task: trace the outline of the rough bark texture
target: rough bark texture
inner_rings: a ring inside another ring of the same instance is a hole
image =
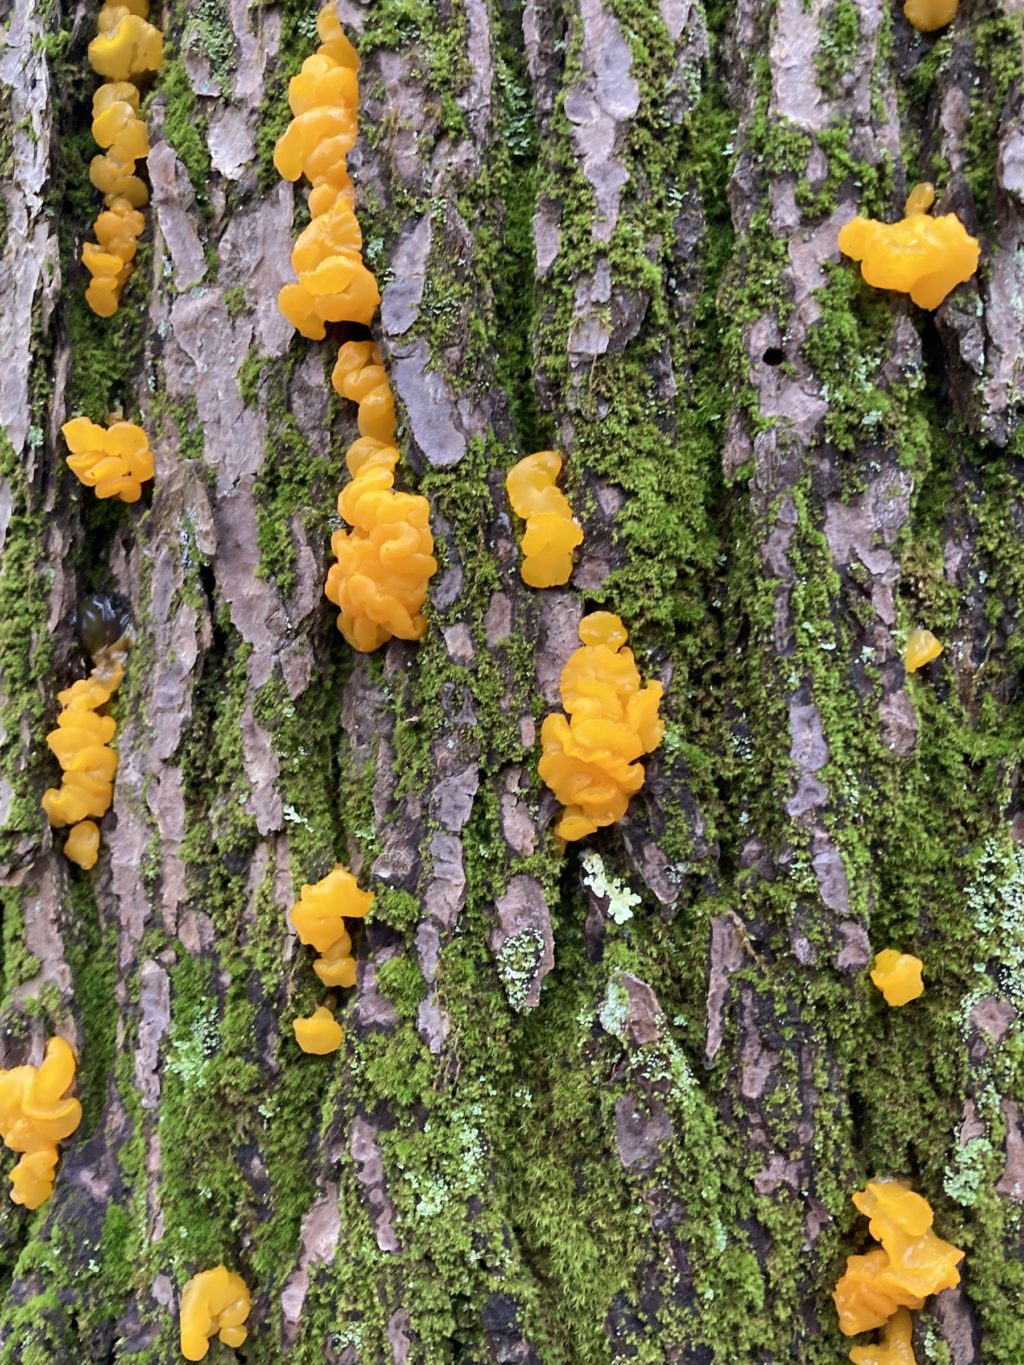
[[[876,1172],[907,1176],[934,1204],[939,1232],[967,1249],[962,1288],[931,1300],[914,1329],[919,1359],[949,1365],[1019,1365],[1023,1358],[1021,1011],[1024,1003],[1024,827],[1019,792],[1021,540],[1024,143],[1020,3],[977,0],[945,34],[919,36],[882,0],[339,0],[363,56],[361,139],[351,159],[368,259],[386,288],[376,329],[403,412],[404,479],[429,497],[440,557],[427,640],[354,658],[321,595],[326,545],[354,416],[327,384],[336,346],[296,338],[275,308],[303,200],[275,177],[269,154],[286,118],[286,82],[313,45],[316,1],[166,0],[167,61],[147,100],[153,204],[139,266],[112,323],[87,312],[77,252],[97,209],[87,180],[93,3],[1,0],[0,424],[3,997],[0,1065],[36,1059],[53,1030],[76,1043],[86,1120],[63,1154],[54,1197],[34,1216],[0,1198],[0,1362],[174,1362],[178,1290],[191,1272],[222,1260],[244,1273],[255,1299],[244,1362],[834,1362],[846,1356],[828,1295],[846,1256],[865,1242],[848,1193]],[[536,778],[536,735],[584,607],[620,610],[646,673],[666,682],[668,731],[624,825],[560,856],[549,833],[555,806]],[[57,690],[84,670],[71,619],[80,594],[114,589],[130,601],[137,643],[116,706],[121,767],[94,874],[67,865],[39,812]],[[926,177],[982,240],[983,269],[932,316],[866,288],[835,248],[837,226],[859,206],[894,217],[910,184]],[[295,890],[342,858],[378,894],[338,1054],[300,1055],[290,1027],[322,994],[285,918]],[[557,444],[587,539],[570,589],[525,590],[502,473],[515,455]],[[153,495],[135,507],[99,505],[65,469],[59,423],[117,408],[145,423],[159,455]],[[872,949],[893,944],[921,952],[929,990],[913,1007],[889,1012],[864,974]],[[901,641],[914,624],[929,625],[947,649],[923,675],[904,675]]]

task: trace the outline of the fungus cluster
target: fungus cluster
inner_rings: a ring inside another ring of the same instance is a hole
[[[339,608],[338,627],[350,645],[361,652],[371,652],[393,637],[415,641],[425,635],[427,624],[423,612],[430,578],[436,570],[427,500],[421,495],[394,490],[397,451],[394,403],[378,350],[371,342],[347,342],[341,347],[331,380],[339,395],[358,404],[359,437],[349,448],[345,459],[352,479],[339,495],[338,512],[352,529],[340,529],[332,535],[331,548],[337,562],[329,568],[324,594]]]
[[[853,219],[839,231],[838,246],[843,253],[860,262],[863,279],[873,287],[909,293],[913,302],[927,309],[935,309],[953,288],[971,278],[977,268],[980,252],[978,241],[969,235],[955,213],[933,218],[929,212],[935,197],[934,186],[924,183],[916,186],[906,201],[904,218],[892,225],[859,216]]]
[[[355,984],[356,968],[345,918],[363,919],[375,901],[372,893],[360,890],[352,873],[338,865],[316,884],[302,886],[299,899],[291,909],[290,918],[301,942],[316,949],[320,955],[313,965],[316,973],[325,986],[346,988]],[[342,1039],[342,1028],[322,1004],[311,1016],[294,1021],[296,1039],[303,1051],[322,1054],[336,1050]]]
[[[275,148],[274,163],[282,177],[293,182],[304,176],[313,185],[308,199],[311,221],[296,241],[291,258],[298,280],[280,290],[279,305],[284,316],[308,339],[322,340],[327,322],[370,322],[380,302],[376,281],[363,262],[361,233],[354,212],[354,190],[347,172],[347,156],[358,135],[358,55],[342,31],[334,6],[327,4],[316,18],[321,44],[289,84],[289,104],[294,117]]]
[[[94,866],[98,857],[99,829],[95,821],[106,813],[112,802],[114,777],[118,757],[109,744],[117,731],[114,719],[98,712],[106,705],[122,681],[130,641],[125,634],[112,642],[100,645],[92,655],[93,668],[88,678],[80,679],[57,695],[62,707],[56,729],[47,734],[47,743],[62,767],[62,786],[45,791],[41,803],[51,827],[73,826],[63,848],[66,856],[86,870]]]
[[[105,428],[82,416],[63,424],[62,432],[71,453],[66,461],[83,485],[93,488],[100,499],[115,497],[131,504],[141,498],[142,484],[154,478],[154,457],[145,432],[137,425],[119,419]]]
[[[180,1304],[180,1350],[185,1359],[195,1362],[206,1358],[211,1337],[218,1336],[223,1345],[234,1348],[243,1345],[248,1334],[245,1324],[250,1311],[251,1299],[247,1286],[240,1276],[221,1265],[212,1269],[200,1272],[190,1278],[183,1289]]]
[[[906,0],[903,9],[904,16],[918,30],[924,32],[932,32],[944,27],[953,21],[957,13],[959,0]]]
[[[960,1277],[957,1267],[965,1253],[932,1233],[933,1213],[930,1205],[905,1182],[879,1178],[851,1196],[857,1209],[868,1218],[870,1235],[881,1244],[864,1255],[851,1256],[833,1294],[842,1333],[850,1335],[879,1328],[888,1329],[881,1348],[892,1348],[879,1356],[879,1347],[855,1349],[850,1358],[859,1365],[900,1361],[901,1341],[908,1337],[909,1319],[901,1319],[889,1332],[887,1325],[900,1309],[920,1310],[928,1295],[958,1285]]]
[[[509,470],[506,479],[506,487],[513,510],[526,524],[522,543],[523,559],[521,573],[524,583],[537,588],[559,586],[568,582],[572,572],[573,550],[583,542],[583,531],[574,519],[566,496],[556,485],[562,466],[561,458],[556,451],[541,451],[525,457]]]
[[[890,1007],[900,1007],[919,997],[924,991],[922,976],[923,962],[915,956],[902,953],[896,949],[884,949],[875,956],[873,969],[870,974],[872,982],[881,993]]]
[[[0,1135],[9,1150],[23,1154],[10,1175],[12,1201],[34,1210],[48,1199],[52,1191],[58,1154],[57,1143],[68,1137],[78,1128],[83,1113],[79,1101],[66,1095],[74,1080],[77,1061],[70,1045],[61,1037],[53,1037],[48,1044],[41,1066],[24,1065],[0,1071]]]
[[[90,66],[108,80],[94,93],[92,134],[103,152],[94,157],[90,166],[90,180],[103,196],[105,207],[93,225],[98,241],[83,244],[82,261],[92,278],[85,295],[89,306],[98,316],[111,317],[117,310],[123,288],[130,274],[145,220],[141,210],[150,197],[144,181],[134,173],[136,162],[149,154],[146,124],[139,114],[139,91],[134,80],[158,69],[162,63],[162,33],[148,21],[148,0],[130,0],[123,4],[104,4],[98,16],[98,33],[88,47]]]
[[[582,646],[570,656],[561,674],[560,689],[565,715],[550,713],[542,723],[540,775],[565,808],[555,832],[566,841],[576,840],[622,818],[630,797],[642,788],[645,768],[636,760],[658,747],[664,728],[658,712],[664,689],[659,681],[642,686],[632,651],[624,647],[629,636],[618,615],[599,611],[583,618],[578,629]]]

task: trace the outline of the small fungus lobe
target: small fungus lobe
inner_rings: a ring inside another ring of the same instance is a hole
[[[348,643],[360,652],[371,652],[393,637],[414,641],[426,634],[427,622],[423,613],[429,581],[436,570],[427,498],[394,489],[398,456],[393,399],[378,350],[372,342],[347,342],[341,347],[331,380],[339,395],[358,404],[359,438],[349,448],[345,459],[352,479],[338,497],[338,513],[352,529],[341,529],[332,535],[331,548],[337,562],[330,567],[325,584],[325,596],[339,608],[338,626]]]
[[[343,1037],[343,1029],[335,1019],[325,1005],[319,1005],[311,1016],[295,1018],[293,1025],[296,1041],[303,1051],[310,1054],[325,1055],[336,1051],[340,1045]]]
[[[644,785],[644,768],[636,759],[656,749],[665,729],[658,713],[664,688],[656,681],[642,687],[632,651],[624,647],[629,636],[618,615],[599,611],[583,618],[578,631],[582,645],[568,660],[561,674],[561,699],[566,715],[551,713],[542,722],[540,776],[566,808],[555,831],[563,840],[574,841],[623,818],[630,798]]]
[[[58,1156],[57,1142],[69,1137],[78,1127],[83,1113],[79,1100],[65,1096],[75,1079],[76,1057],[68,1043],[60,1037],[50,1038],[41,1066],[24,1065],[0,1071],[0,1135],[8,1149],[24,1154],[11,1173],[12,1201],[34,1210],[49,1198],[53,1187]]]
[[[556,483],[562,468],[562,458],[554,451],[542,451],[525,457],[508,471],[506,487],[513,510],[527,523],[522,544],[524,557],[521,569],[522,580],[532,587],[545,588],[566,584],[571,576],[573,551],[583,540],[583,531],[574,519],[567,499]]]
[[[916,1358],[912,1344],[912,1320],[910,1312],[901,1306],[883,1326],[881,1341],[877,1344],[852,1348],[848,1356],[854,1365],[916,1365]]]
[[[188,1361],[201,1361],[207,1356],[210,1339],[216,1334],[225,1346],[236,1348],[243,1344],[248,1334],[245,1325],[251,1306],[250,1294],[242,1278],[221,1264],[213,1269],[199,1272],[188,1281],[182,1290],[180,1306],[180,1346],[182,1354]]]
[[[961,1279],[957,1267],[964,1255],[963,1251],[937,1237],[931,1230],[934,1215],[927,1201],[913,1192],[908,1183],[890,1179],[877,1179],[852,1196],[857,1209],[869,1218],[869,1232],[881,1245],[862,1255],[848,1257],[846,1272],[840,1279],[833,1294],[842,1333],[850,1335],[884,1326],[898,1308],[921,1309],[926,1296],[957,1285]]]
[[[904,16],[918,31],[931,32],[944,27],[951,23],[957,14],[959,0],[906,0],[903,9]]]
[[[74,826],[63,849],[67,857],[85,869],[93,867],[98,857],[99,831],[92,817],[101,818],[111,806],[117,755],[109,745],[117,730],[114,718],[99,714],[121,683],[130,642],[126,634],[115,641],[101,646],[93,655],[93,668],[88,678],[80,679],[57,695],[62,707],[56,729],[47,734],[47,743],[63,769],[61,787],[48,789],[40,801],[51,827]]]
[[[63,425],[62,430],[70,452],[66,462],[82,483],[94,489],[100,499],[116,497],[129,504],[141,498],[142,484],[154,478],[154,457],[145,432],[137,425],[124,421],[116,421],[106,429],[84,417],[77,417]]]
[[[942,645],[932,632],[925,629],[918,628],[911,631],[908,636],[904,656],[904,662],[907,673],[913,673],[928,663],[939,657],[942,652]]]
[[[870,974],[873,983],[883,995],[889,1007],[903,1006],[923,994],[922,961],[913,955],[902,953],[895,949],[884,949],[876,955],[873,969]]]
[[[111,317],[118,309],[122,290],[130,275],[145,221],[141,210],[149,200],[147,185],[135,172],[135,163],[149,154],[147,127],[139,112],[140,95],[135,80],[159,69],[162,63],[162,33],[148,21],[148,0],[130,0],[124,4],[104,4],[99,13],[97,37],[89,44],[88,55],[93,69],[109,79],[94,94],[92,132],[96,143],[104,150],[90,162],[90,181],[103,196],[105,207],[93,225],[98,241],[83,244],[82,262],[92,278],[86,292],[87,303],[98,316]]]
[[[916,304],[927,309],[935,309],[953,288],[971,278],[977,268],[980,252],[978,241],[969,235],[955,213],[933,218],[928,211],[934,201],[934,189],[930,184],[916,186],[907,199],[904,218],[893,224],[857,217],[846,223],[839,233],[838,246],[843,253],[860,262],[864,280],[871,286],[908,293]]]

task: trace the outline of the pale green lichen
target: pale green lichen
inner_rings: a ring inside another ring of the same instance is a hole
[[[632,918],[634,908],[641,904],[641,896],[632,890],[624,883],[609,877],[599,854],[589,850],[582,857],[583,881],[598,899],[607,901],[606,914],[616,924],[622,925]]]

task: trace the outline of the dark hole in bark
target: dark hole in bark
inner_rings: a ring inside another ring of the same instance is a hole
[[[777,366],[782,363],[784,356],[784,352],[780,347],[770,346],[764,351],[762,359],[765,364],[772,366]]]

